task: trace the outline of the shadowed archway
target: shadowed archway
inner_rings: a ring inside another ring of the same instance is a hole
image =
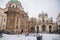
[[[46,25],[42,25],[42,32],[45,32],[46,30]]]
[[[30,30],[31,33],[34,33],[35,32],[35,28],[33,27],[31,27]]]
[[[49,26],[49,33],[53,32],[52,31],[52,26]]]
[[[39,26],[37,26],[37,33],[39,33]]]
[[[21,29],[21,33],[23,33],[23,29]]]

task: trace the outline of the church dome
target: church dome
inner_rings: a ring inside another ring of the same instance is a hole
[[[18,4],[21,6],[21,2],[20,2],[17,0],[11,0],[8,2]]]
[[[22,4],[17,0],[11,0],[8,2],[13,3]]]

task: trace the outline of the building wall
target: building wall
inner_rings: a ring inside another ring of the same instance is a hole
[[[11,32],[19,34],[17,33],[23,33],[28,32],[28,27],[27,29],[28,25],[28,15],[23,9],[21,6],[22,5],[20,5],[17,3],[18,4],[12,3],[9,2],[7,5],[6,9],[9,9],[5,12],[7,15],[7,29],[5,29]]]
[[[57,24],[58,33],[60,33],[60,13],[59,13],[56,20]]]
[[[55,28],[56,29],[56,26],[55,23],[53,21],[52,17],[50,18],[48,17],[47,13],[42,12],[42,14],[39,14],[39,16],[37,20],[37,25],[35,26],[35,30],[37,30],[37,26],[39,27],[39,32],[50,32],[50,31],[53,32]],[[52,27],[49,29],[50,26]],[[45,30],[45,31],[42,31]],[[44,25],[44,26],[43,25]],[[44,28],[45,27],[45,28]],[[37,31],[36,32],[37,32]]]
[[[4,10],[0,8],[0,30],[6,30],[6,26],[7,16],[4,12]]]
[[[34,34],[35,31],[36,19],[37,18],[31,17],[29,21],[29,32],[33,32]]]
[[[60,25],[60,13],[59,13],[56,20],[57,21],[57,25]]]
[[[50,19],[47,14],[48,13],[44,13],[43,10],[41,15],[40,13],[38,19],[37,19],[33,17],[29,19],[31,20],[28,20],[28,13],[25,12],[22,7],[20,3],[16,2],[16,3],[7,2],[9,3],[7,4],[5,9],[3,10],[4,9],[0,9],[0,20],[1,18],[0,23],[0,30],[4,30],[18,34],[19,33],[33,32],[38,32],[36,31],[41,32],[50,32],[51,31],[52,32],[57,29],[55,28],[57,27],[55,23],[53,21],[52,16]],[[60,21],[60,17],[58,17],[57,22],[58,26],[60,24],[59,19]],[[49,28],[50,25],[50,30]]]

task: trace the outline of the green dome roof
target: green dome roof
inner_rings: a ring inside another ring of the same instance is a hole
[[[10,0],[10,2],[16,3],[20,1],[17,0]]]
[[[19,4],[22,8],[21,2],[20,2],[17,0],[10,0],[9,3],[14,3]]]

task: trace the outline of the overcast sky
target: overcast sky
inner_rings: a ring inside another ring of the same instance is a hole
[[[55,21],[58,14],[60,11],[60,0],[19,0],[21,3],[25,11],[29,11],[28,12],[29,17],[33,17],[37,18],[40,12],[41,14],[42,11],[47,12],[47,15],[48,13],[49,17],[53,17],[53,18]],[[0,6],[1,8],[5,8],[5,6],[9,0],[0,0]]]

